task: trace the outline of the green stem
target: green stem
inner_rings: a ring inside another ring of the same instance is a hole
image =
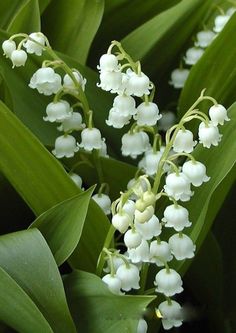
[[[106,238],[104,242],[103,248],[109,248],[110,245],[113,239],[114,234],[116,230],[112,224],[111,224],[108,232],[106,236]],[[105,263],[105,256],[104,251],[102,251],[98,259],[96,270],[96,274],[99,276],[101,276],[102,275],[102,271]]]

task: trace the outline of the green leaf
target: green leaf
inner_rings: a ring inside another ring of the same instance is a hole
[[[203,55],[197,63],[197,64],[192,67],[190,74],[182,91],[179,103],[179,116],[181,117],[197,98],[199,96],[202,89],[207,88],[205,94],[213,97],[220,103],[224,104],[227,108],[235,101],[236,79],[236,70],[235,66],[236,50],[235,43],[232,43],[232,37],[235,32],[236,26],[236,15],[234,15],[227,24],[223,30],[213,42],[206,50]],[[208,103],[201,103],[201,111],[207,111]],[[190,125],[194,128],[194,125]]]
[[[61,265],[72,253],[79,242],[87,213],[89,202],[94,188],[92,188],[84,192],[53,207],[41,215],[31,224],[30,228],[36,228],[40,230],[47,242],[51,250],[58,265]]]
[[[116,296],[111,293],[101,279],[95,275],[80,271],[75,271],[65,279],[64,283],[69,306],[77,328],[84,333],[111,333],[130,332],[136,332],[138,321],[148,304],[156,298],[153,296]]]
[[[5,235],[0,237],[0,266],[3,271],[1,275],[12,289],[9,290],[9,302],[15,290],[19,300],[25,307],[22,308],[20,313],[15,312],[11,319],[10,325],[23,325],[21,315],[26,319],[27,315],[26,311],[30,304],[30,300],[34,304],[31,308],[31,313],[38,317],[43,326],[36,331],[32,326],[31,332],[47,332],[76,332],[67,304],[61,278],[55,261],[45,240],[37,229],[22,231]],[[11,315],[16,305],[13,300]],[[22,329],[22,332],[30,332],[30,329],[26,330]],[[46,318],[48,325],[42,320]],[[10,321],[8,313],[6,320]],[[1,285],[4,282],[0,279]],[[41,317],[38,315],[41,311]]]
[[[192,34],[195,27],[201,21],[212,2],[209,0],[182,0],[180,3],[156,16],[139,27],[124,38],[121,42],[126,51],[132,55],[137,60],[141,60],[145,70],[153,76],[157,73],[159,78],[170,65],[174,58],[180,51],[183,45]],[[156,59],[154,67],[153,63],[154,59]]]
[[[51,0],[38,0],[40,11],[41,15],[43,13],[49,4],[50,4]]]
[[[52,1],[43,16],[43,29],[48,37],[51,41],[53,48],[66,54],[72,56],[82,64],[86,62],[89,49],[99,26],[102,18],[104,7],[104,0],[92,0],[88,1],[84,0],[71,0],[70,2],[62,0]]]

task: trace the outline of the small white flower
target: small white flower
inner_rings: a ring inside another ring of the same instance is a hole
[[[178,153],[184,152],[186,153],[190,153],[193,151],[193,147],[196,145],[197,141],[194,141],[193,138],[193,133],[190,131],[185,129],[185,130],[180,129],[177,134],[173,144],[173,150]]]
[[[13,65],[12,68],[17,67],[24,66],[26,62],[27,58],[27,53],[25,51],[21,50],[15,50],[11,52],[10,58],[11,60]]]
[[[134,200],[136,200],[137,196],[141,197],[143,193],[148,190],[147,182],[142,178],[137,179],[133,178],[128,182],[127,187],[127,189],[130,190],[132,188],[135,194],[133,195],[135,196]],[[132,199],[133,201],[133,198]]]
[[[191,239],[191,238],[186,235],[181,233],[182,234],[175,234],[169,238],[169,242],[168,240],[171,250],[172,254],[174,255],[177,260],[182,260],[195,257],[194,256],[194,252],[196,248],[196,247]]]
[[[125,92],[127,95],[131,95],[139,97],[141,97],[146,94],[147,95],[151,94],[149,90],[152,88],[152,85],[148,77],[143,73],[137,74],[131,70],[129,68],[126,73],[127,73],[128,79],[126,86]]]
[[[182,285],[183,283],[181,277],[176,271],[172,269],[168,269],[164,268],[157,273],[155,278],[154,285],[157,286],[156,291],[163,294],[168,297],[174,296],[175,294],[180,293],[183,291]]]
[[[149,262],[150,253],[149,249],[149,245],[147,241],[143,239],[142,238],[140,245],[135,248],[129,248],[127,251],[129,260],[133,263],[148,262]]]
[[[148,240],[152,239],[155,236],[159,236],[161,233],[162,229],[161,224],[159,221],[159,220],[156,215],[153,215],[149,220],[144,223],[141,223],[135,222],[135,227],[137,230],[141,235],[143,239]]]
[[[199,136],[199,142],[203,144],[203,147],[209,148],[212,146],[210,145],[217,146],[218,146],[218,144],[221,140],[222,135],[219,132],[218,128],[215,126],[210,122],[207,125],[203,122],[201,122],[199,126],[198,134]]]
[[[139,232],[133,229],[130,229],[125,233],[124,238],[124,242],[127,248],[131,249],[132,248],[136,248],[141,244],[142,240],[142,238]]]
[[[178,327],[181,326],[183,321],[182,310],[181,306],[176,301],[170,300],[172,301],[165,301],[160,304],[158,309],[162,317],[161,319],[162,321],[163,328],[166,330],[168,330],[174,327]]]
[[[2,48],[5,56],[10,59],[12,52],[16,50],[16,43],[12,40],[5,40],[2,44]]]
[[[122,145],[121,149],[123,157],[124,156],[132,156],[130,157],[135,158],[139,155],[146,151],[149,146],[150,146],[149,139],[148,135],[144,132],[140,131],[141,132],[131,133],[127,133],[122,136]]]
[[[91,151],[94,149],[101,149],[102,147],[102,140],[100,130],[96,128],[85,128],[81,133],[81,142],[80,147],[84,148],[87,151]]]
[[[209,30],[205,30],[198,32],[196,38],[197,36],[197,41],[195,42],[195,46],[198,47],[204,48],[208,47],[216,36],[216,35],[213,31]]]
[[[72,112],[69,116],[62,121],[60,126],[56,128],[60,131],[69,132],[75,131],[78,131],[85,128],[86,124],[82,123],[82,117],[80,113],[76,112]]]
[[[46,112],[47,116],[42,118],[46,121],[53,122],[60,122],[70,117],[72,113],[72,109],[67,101],[63,100],[60,100],[56,102],[49,103],[46,108]]]
[[[175,200],[188,201],[190,200],[190,198],[193,194],[190,189],[190,182],[186,176],[182,173],[177,174],[175,173],[170,173],[166,178],[166,185],[164,185],[164,189],[167,194],[175,199]]]
[[[177,231],[181,231],[186,227],[192,226],[190,225],[193,223],[189,222],[189,214],[187,209],[179,205],[175,206],[173,203],[173,205],[167,206],[164,212],[164,218],[161,220],[165,223],[165,227],[172,227]]]
[[[80,188],[82,188],[82,179],[79,175],[72,172],[70,172],[69,175],[70,177],[76,185]]]
[[[119,111],[119,113],[123,116],[131,116],[135,114],[136,112],[136,105],[135,100],[133,97],[122,94],[123,95],[119,95],[114,98],[113,105],[114,108]]]
[[[92,196],[92,198],[100,207],[104,212],[107,216],[108,215],[111,213],[111,201],[108,195],[104,194],[96,194]]]
[[[66,73],[63,79],[63,87],[66,89],[71,90],[75,90],[76,88],[76,86],[72,78],[67,74]],[[85,78],[84,79],[80,72],[76,71],[74,71],[72,72],[76,81],[77,82],[78,82],[84,92],[85,89],[85,87],[87,80]]]
[[[107,146],[105,140],[105,138],[102,138],[102,146],[99,150],[99,156],[109,158],[109,155],[107,153]]]
[[[158,107],[155,103],[149,102],[148,103],[144,102],[137,107],[137,113],[138,114],[134,115],[134,119],[137,120],[137,124],[140,126],[152,126],[156,125],[157,121],[162,117],[159,113],[159,111]]]
[[[186,56],[184,58],[186,64],[189,65],[195,65],[202,55],[203,55],[204,51],[204,50],[200,48],[193,47],[189,49],[188,49],[186,53]]]
[[[194,161],[188,161],[184,163],[182,167],[182,171],[187,177],[192,184],[197,187],[201,186],[203,182],[205,182],[209,181],[210,178],[206,175],[206,169],[205,165],[197,161],[193,162]]]
[[[161,267],[165,265],[165,263],[171,261],[173,257],[171,254],[171,252],[170,247],[168,243],[164,241],[159,242],[155,240],[156,241],[152,241],[150,245],[150,261],[151,263],[155,263],[158,267]]]
[[[224,123],[224,121],[228,121],[230,120],[227,115],[227,111],[225,107],[223,105],[219,104],[217,105],[213,105],[209,110],[209,114],[211,121],[214,126],[217,126],[218,124],[223,125]]]
[[[100,73],[100,82],[97,86],[106,91],[111,91],[111,93],[117,93],[119,90],[122,84],[122,73],[119,71],[112,71],[106,72],[104,71]]]
[[[115,228],[121,233],[125,233],[127,230],[132,221],[131,217],[124,211],[122,210],[123,211],[116,213],[118,214],[113,215],[112,219],[112,223]]]
[[[171,81],[170,79],[169,84],[173,86],[174,88],[178,89],[183,88],[187,79],[189,74],[189,70],[188,69],[180,68],[176,68],[178,69],[173,70],[171,74]]]
[[[62,88],[61,83],[61,78],[59,74],[55,73],[55,72],[52,68],[48,67],[44,68],[41,68],[36,71],[33,75],[30,81],[29,86],[33,89],[37,89],[39,93],[49,96],[50,95],[55,94]]]
[[[137,332],[135,333],[147,333],[148,326],[145,320],[144,319],[140,319],[138,323],[137,330]]]
[[[45,45],[46,40],[44,35],[40,32],[35,32],[37,33],[32,33],[28,36],[34,40],[34,41],[29,40],[29,38],[25,43],[24,41],[23,45],[26,49],[27,53],[31,54],[35,54],[39,56],[41,56]],[[41,44],[41,45],[36,44],[38,43]],[[35,43],[36,41],[37,43]]]
[[[112,54],[103,54],[100,58],[99,62],[99,66],[96,67],[101,71],[114,71],[118,70],[118,60],[116,56]]]
[[[112,263],[114,271],[115,273],[119,267],[120,266],[124,263],[124,262],[120,256],[117,256],[113,255],[112,258]],[[104,268],[104,272],[108,272],[107,273],[111,272],[111,263],[109,259],[107,262],[107,266],[108,267]]]
[[[139,168],[140,168],[144,169],[145,173],[150,176],[154,176],[156,174],[159,162],[161,158],[163,153],[163,149],[159,150],[161,151],[154,152],[151,150],[146,152],[144,157],[143,158],[139,163]]]
[[[116,275],[112,276],[111,274],[106,274],[102,279],[102,280],[107,286],[110,291],[114,294],[119,295],[123,294],[120,289],[121,289],[121,281]]]
[[[236,11],[236,7],[231,7],[226,11],[226,15],[231,17]]]
[[[74,153],[78,151],[79,149],[76,144],[76,141],[74,137],[70,135],[64,135],[59,137],[58,137],[55,142],[55,148],[52,152],[57,158],[61,158],[65,157],[69,158],[74,156]]]
[[[135,209],[135,205],[134,201],[130,200],[127,200],[124,205],[123,204],[122,210],[130,216],[131,220],[133,220],[134,216]],[[118,204],[117,208],[121,207],[120,206],[120,204]]]
[[[162,117],[159,121],[158,126],[159,124],[159,129],[163,131],[167,131],[170,127],[174,125],[176,121],[176,116],[173,112],[169,111],[164,111],[166,112],[162,112]]]
[[[131,264],[128,265],[130,266],[126,266],[125,264],[122,264],[117,270],[116,275],[121,281],[121,288],[125,291],[129,291],[132,289],[138,289],[140,288],[139,283],[140,278],[138,269],[135,265]]]
[[[123,126],[129,124],[131,117],[131,115],[126,115],[126,116],[121,113],[120,112],[119,110],[113,107],[113,108],[110,109],[108,119],[106,120],[106,124],[115,128],[123,128]]]
[[[150,205],[141,212],[140,211],[136,209],[134,214],[135,216],[135,223],[144,223],[148,221],[154,214],[154,209],[152,205]]]
[[[229,20],[230,18],[230,16],[226,15],[218,15],[215,19],[214,24],[215,22],[215,25],[213,29],[216,33],[217,33],[221,32]]]

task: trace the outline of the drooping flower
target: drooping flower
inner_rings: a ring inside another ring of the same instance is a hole
[[[10,56],[10,58],[12,62],[13,66],[12,65],[13,69],[15,67],[20,67],[25,65],[27,58],[27,53],[23,50],[13,50]]]
[[[70,75],[66,74],[65,75],[63,79],[63,86],[65,89],[72,90],[76,90],[76,85],[74,81]],[[87,81],[85,78],[84,79],[80,72],[76,71],[74,71],[72,72],[75,80],[81,87],[83,91],[85,90],[85,86]]]
[[[185,129],[185,130],[180,129],[177,134],[173,144],[173,150],[178,153],[184,152],[186,153],[190,153],[193,151],[193,147],[196,145],[197,141],[194,141],[193,138],[193,133],[190,131]]]
[[[196,248],[196,247],[190,237],[182,233],[178,234],[175,234],[170,237],[168,243],[169,241],[169,243],[171,250],[172,253],[177,260],[182,260],[195,257],[194,256],[194,252]]]
[[[121,146],[122,155],[127,156],[132,156],[130,157],[135,158],[139,155],[146,151],[149,146],[150,146],[149,139],[148,135],[145,132],[141,131],[140,132],[132,133],[127,133],[122,136],[122,148]]]
[[[61,158],[65,157],[69,158],[74,156],[74,153],[78,151],[79,149],[77,145],[76,146],[76,141],[74,137],[70,135],[63,135],[59,137],[58,137],[55,142],[55,148],[52,152],[57,158]]]
[[[146,94],[147,95],[151,94],[150,93],[150,89],[152,88],[152,85],[148,77],[142,72],[140,74],[136,74],[135,72],[130,69],[128,69],[126,73],[128,77],[128,79],[126,85],[125,93],[128,95],[132,95],[134,96],[141,97]]]
[[[184,58],[186,64],[189,65],[195,65],[199,59],[200,59],[204,52],[204,50],[200,48],[192,47],[187,50],[186,55]]]
[[[217,105],[213,105],[209,110],[209,114],[211,121],[214,126],[217,126],[218,124],[223,125],[224,123],[224,121],[229,121],[230,119],[228,117],[226,108],[223,105],[219,104]]]
[[[101,133],[99,129],[95,128],[85,128],[81,133],[81,142],[80,147],[84,148],[87,151],[91,151],[94,149],[101,149],[102,147],[102,142]]]
[[[152,126],[156,125],[157,121],[162,117],[159,113],[159,111],[158,107],[155,103],[151,102],[145,103],[147,102],[142,102],[137,108],[137,112],[135,116],[134,114],[134,119],[137,120],[137,124],[140,126]]]
[[[173,257],[171,253],[171,251],[170,247],[168,243],[164,241],[159,241],[155,240],[150,243],[150,261],[151,263],[155,263],[158,267],[161,267],[165,265],[165,263],[171,261]]]
[[[44,67],[46,68],[41,68],[36,71],[33,75],[30,81],[29,86],[33,89],[37,89],[39,93],[49,96],[50,95],[55,94],[62,88],[60,75],[56,73],[53,69],[49,67]]]
[[[106,274],[107,275],[103,276],[102,281],[106,284],[108,288],[113,294],[117,295],[121,295],[123,294],[120,289],[121,289],[121,281],[116,275]]]
[[[99,66],[96,67],[101,71],[115,71],[119,69],[118,64],[118,60],[116,56],[112,54],[104,54],[100,57]]]
[[[217,33],[221,32],[229,20],[230,18],[230,16],[226,15],[220,15],[216,16],[214,23],[215,24],[213,28],[213,30]]]
[[[164,189],[168,196],[173,197],[175,200],[188,201],[193,194],[193,193],[190,188],[190,182],[186,176],[182,173],[177,174],[175,173],[170,173],[166,178],[166,185],[164,185]]]
[[[187,177],[192,184],[197,187],[201,186],[203,182],[205,182],[209,181],[210,178],[206,175],[206,169],[205,165],[197,161],[190,161],[192,160],[185,162],[182,167],[182,171]]]
[[[157,273],[155,278],[154,285],[157,286],[156,291],[163,294],[168,297],[174,296],[175,294],[180,293],[183,291],[182,284],[183,284],[182,280],[180,276],[176,271],[172,269],[168,269],[164,268]]]
[[[39,56],[41,56],[45,45],[45,40],[46,42],[45,36],[40,32],[35,32],[37,33],[32,33],[28,36],[34,40],[35,41],[33,41],[29,39],[25,42],[23,44],[28,54],[35,54]],[[39,45],[40,43],[42,45]],[[39,44],[37,44],[38,42]]]
[[[63,100],[58,100],[60,101],[49,103],[46,108],[46,112],[47,116],[42,118],[46,121],[53,122],[60,122],[70,117],[72,113],[72,109],[67,101]]]
[[[122,264],[117,270],[116,275],[121,281],[121,288],[125,291],[129,291],[132,289],[138,289],[140,288],[139,283],[140,278],[138,269],[135,265],[131,264],[130,264],[127,266],[126,264]]]
[[[15,41],[11,40],[5,40],[2,44],[2,48],[5,56],[10,59],[12,52],[16,50],[16,45]]]
[[[210,145],[217,146],[218,146],[218,144],[221,140],[222,135],[219,132],[218,128],[215,126],[210,122],[207,124],[206,124],[203,122],[201,122],[199,126],[198,134],[199,136],[199,142],[203,144],[203,147],[209,148],[212,146]]]
[[[187,227],[191,226],[191,222],[189,222],[189,214],[187,209],[179,205],[177,205],[177,206],[173,204],[174,205],[167,206],[164,212],[164,218],[161,220],[165,223],[165,227],[171,227],[175,229],[177,231],[181,231],[186,227]]]
[[[195,42],[195,46],[198,47],[204,48],[208,47],[216,36],[216,35],[213,31],[209,30],[202,30],[204,31],[199,31],[196,36],[197,37],[197,41]]]
[[[174,88],[178,89],[183,88],[185,83],[187,79],[189,74],[189,70],[187,69],[182,68],[178,68],[174,70],[173,70],[171,74],[171,81],[170,79],[169,84],[173,86]]]
[[[107,216],[108,215],[111,213],[111,201],[108,195],[104,194],[100,193],[102,194],[96,194],[92,196],[92,198],[100,207],[104,212]]]
[[[78,174],[71,172],[69,174],[70,177],[76,185],[80,188],[82,188],[82,179]]]
[[[170,300],[172,301],[165,301],[161,303],[160,304],[158,308],[159,311],[161,315],[162,324],[164,329],[167,330],[168,330],[174,327],[178,327],[181,326],[183,321],[182,310],[181,306],[176,301]]]

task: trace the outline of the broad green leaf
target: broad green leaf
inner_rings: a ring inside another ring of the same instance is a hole
[[[201,22],[205,14],[212,2],[209,0],[182,0],[181,2],[151,19],[133,31],[121,41],[122,44],[126,51],[132,55],[137,60],[141,60],[145,70],[153,76],[157,74],[159,78],[169,66],[175,57],[180,51],[183,45],[192,34],[194,29],[200,21]]]
[[[84,192],[53,207],[41,215],[31,224],[30,228],[36,228],[40,230],[47,242],[51,250],[58,265],[61,265],[72,253],[79,242],[87,212],[89,203],[93,190],[93,188]]]
[[[45,240],[37,229],[30,229],[32,230],[22,231],[5,235],[0,237],[0,266],[11,278],[22,292],[26,293],[35,305],[32,311],[37,307],[49,324],[52,330],[47,329],[47,332],[76,332],[67,304],[62,281],[55,261]],[[16,312],[13,317],[17,320],[18,316]],[[43,328],[37,332],[43,332]],[[24,300],[22,296],[22,301]]]
[[[64,279],[65,288],[69,306],[77,328],[84,333],[107,333],[136,332],[138,321],[144,310],[155,297],[153,296],[115,296],[110,292],[100,278],[92,274],[80,271],[75,271]]]
[[[89,49],[99,26],[102,18],[104,6],[104,0],[92,0],[88,1],[84,0],[72,0],[68,1],[60,0],[52,1],[43,15],[43,29],[48,37],[51,41],[53,48],[66,54],[72,56],[82,64],[86,62]]]
[[[235,101],[236,79],[236,70],[235,66],[236,52],[236,47],[235,43],[232,43],[232,37],[235,32],[236,26],[236,13],[227,24],[223,30],[213,42],[206,50],[196,65],[192,67],[190,74],[182,92],[179,102],[179,116],[181,117],[197,98],[199,96],[202,89],[206,88],[206,95],[209,95],[213,97],[220,103],[228,107]],[[201,103],[200,108],[201,110],[206,112],[209,105],[208,103]],[[190,125],[194,128],[194,125]]]

